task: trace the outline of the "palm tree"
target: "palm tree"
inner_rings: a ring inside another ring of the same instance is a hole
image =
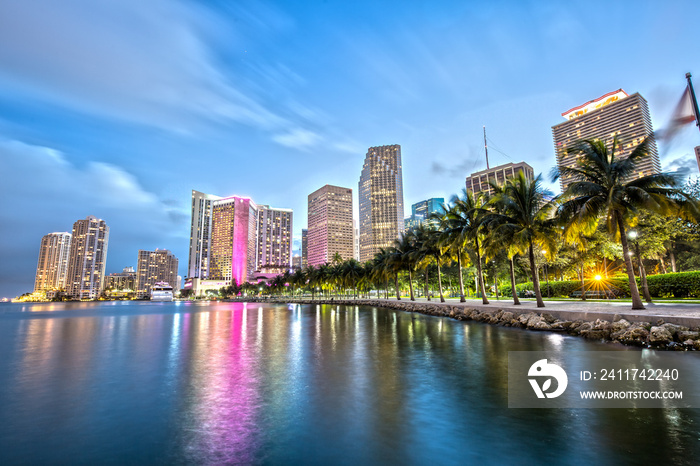
[[[356,259],[351,259],[343,263],[343,277],[346,287],[348,283],[353,290],[353,298],[356,299],[357,295],[356,291],[357,283],[361,280],[364,270],[362,266]]]
[[[609,147],[601,139],[592,139],[582,140],[568,151],[579,156],[576,167],[556,167],[553,172],[553,181],[561,176],[575,179],[561,196],[562,202],[557,213],[565,225],[565,234],[575,234],[579,231],[590,233],[596,228],[601,219],[605,218],[608,232],[614,239],[619,238],[623,251],[623,258],[627,272],[632,300],[632,309],[644,309],[636,283],[627,240],[627,222],[643,210],[650,210],[663,214],[667,214],[678,208],[681,204],[678,200],[686,196],[677,189],[679,185],[677,176],[669,173],[653,174],[634,179],[638,164],[648,156],[648,137],[625,158],[621,157],[622,146],[616,136]]]
[[[547,250],[552,251],[551,241],[554,237],[552,227],[553,223],[550,214],[554,205],[547,199],[552,197],[551,192],[542,187],[541,174],[533,180],[528,179],[523,172],[519,172],[512,178],[507,180],[497,192],[491,202],[497,209],[483,219],[490,230],[495,230],[498,235],[505,238],[511,238],[512,245],[526,245],[529,258],[531,274],[538,307],[544,307],[539,282],[535,260],[534,248],[535,244],[549,246]]]
[[[394,242],[395,258],[401,269],[408,271],[410,295],[411,301],[415,301],[412,279],[413,277],[412,273],[416,266],[416,261],[414,255],[416,250],[415,239],[415,235],[413,231],[407,231],[399,239]]]
[[[446,221],[445,237],[458,261],[460,285],[460,301],[465,302],[462,270],[463,255],[465,247],[470,246],[476,258],[478,284],[483,304],[489,304],[485,290],[482,266],[482,220],[485,213],[485,199],[479,192],[476,196],[463,189],[463,197],[452,196],[452,206],[448,207],[445,215]]]
[[[391,264],[392,260],[392,252],[388,249],[381,248],[380,250],[371,261],[372,277],[375,280],[385,285],[385,299],[388,299],[389,291],[388,292],[389,287],[388,283],[392,276],[393,269]],[[398,282],[397,287],[398,289]]]
[[[429,282],[429,268],[435,260],[435,243],[433,239],[436,231],[434,227],[422,224],[413,230],[414,238],[414,245],[413,258],[418,269],[424,269],[424,293],[428,301],[431,301],[428,284]]]

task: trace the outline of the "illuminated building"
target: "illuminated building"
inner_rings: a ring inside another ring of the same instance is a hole
[[[138,250],[137,271],[136,298],[142,298],[150,296],[152,287],[159,282],[164,282],[175,288],[177,284],[178,260],[170,251],[157,249],[153,251]]]
[[[628,96],[622,88],[561,114],[567,121],[553,126],[552,130],[558,167],[576,167],[578,155],[566,153],[579,140],[596,138],[605,141],[609,146],[616,135],[621,145],[617,156],[626,157],[649,136],[648,156],[637,164],[635,178],[660,173],[660,165],[657,146],[653,136],[653,130],[646,100],[637,93]],[[560,181],[562,192],[576,179],[562,176]]]
[[[238,285],[247,282],[247,277],[255,271],[256,259],[257,213],[257,206],[251,199],[235,196],[212,201],[212,208],[211,244],[209,254],[209,270],[208,279],[232,283],[232,279]]]
[[[530,165],[524,162],[518,163],[508,163],[477,172],[472,173],[466,180],[466,186],[467,192],[474,194],[482,192],[489,194],[494,193],[488,181],[502,185],[506,179],[513,178],[516,174],[520,172],[524,173],[525,177],[530,180],[534,180],[534,170]]]
[[[188,272],[188,277],[206,279],[209,275],[209,253],[211,245],[212,211],[212,203],[217,200],[221,199],[221,197],[203,193],[192,189],[192,209]]]
[[[308,263],[308,229],[302,229],[302,266],[303,268],[307,267]]]
[[[296,255],[292,257],[292,268],[295,269],[301,269],[302,267],[302,256],[298,255]]]
[[[412,216],[405,219],[405,231],[411,230],[421,225],[431,224],[436,225],[440,222],[430,219],[430,214],[443,214],[444,212],[443,206],[444,202],[444,198],[431,198],[412,205]]]
[[[694,150],[695,150],[695,155],[699,170],[700,170],[700,146],[696,146]]]
[[[121,273],[112,273],[105,276],[103,289],[108,297],[132,297],[135,295],[136,285],[136,273],[133,267],[125,267]]]
[[[329,185],[325,185],[308,196],[308,204],[307,263],[311,266],[317,266],[332,261],[338,253],[343,260],[353,259],[354,255],[352,189]]]
[[[61,289],[65,289],[69,255],[70,251],[71,238],[71,234],[66,232],[57,232],[47,234],[42,238],[41,242],[38,262],[36,271],[34,293]]]
[[[359,183],[359,205],[360,261],[365,262],[372,259],[382,248],[391,247],[404,231],[404,218],[401,149],[400,145],[387,145],[389,146],[370,147],[366,155]]]
[[[283,273],[291,268],[292,254],[293,211],[289,209],[272,208],[266,205],[259,205],[257,216],[257,242],[256,271],[275,271]]]
[[[104,221],[93,216],[89,216],[85,219],[76,221],[73,226],[72,236],[66,280],[66,293],[75,299],[94,299],[98,298],[103,287],[109,234],[109,228]]]

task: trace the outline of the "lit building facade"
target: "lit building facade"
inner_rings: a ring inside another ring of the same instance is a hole
[[[251,199],[234,196],[212,201],[212,215],[211,244],[209,254],[209,270],[208,279],[240,284],[245,283],[255,270],[256,262],[257,207]]]
[[[302,259],[302,266],[303,268],[307,267],[308,263],[308,229],[302,229],[302,251],[301,255]]]
[[[109,228],[104,221],[93,216],[89,216],[85,219],[76,221],[73,226],[69,260],[66,278],[66,293],[75,299],[94,299],[98,298],[103,287],[109,236]]]
[[[343,260],[353,259],[354,254],[353,214],[352,201],[352,189],[329,185],[325,185],[308,196],[307,264],[311,266],[317,266],[331,261],[338,253]]]
[[[405,231],[411,230],[421,225],[431,224],[436,225],[440,222],[430,219],[431,214],[444,214],[444,198],[431,198],[412,205],[412,215],[405,220]]]
[[[136,273],[133,267],[125,267],[121,273],[112,273],[105,276],[103,289],[109,297],[130,297],[136,294]]]
[[[221,199],[221,197],[207,194],[194,190],[192,192],[192,208],[191,227],[188,268],[188,277],[195,278],[206,279],[209,275],[209,263],[210,265],[209,253],[211,246],[212,212],[212,206],[214,201]]]
[[[257,236],[256,271],[278,271],[282,273],[290,269],[292,265],[293,227],[293,211],[289,209],[272,208],[266,205],[259,205],[257,215]]]
[[[509,163],[501,165],[484,170],[472,173],[466,180],[466,191],[472,194],[477,194],[483,192],[489,194],[493,194],[493,190],[488,182],[494,182],[500,186],[508,179],[515,177],[518,173],[522,172],[528,180],[534,180],[534,169],[528,164],[524,162],[518,163]]]
[[[558,167],[577,167],[577,156],[566,151],[583,139],[601,139],[610,147],[614,137],[618,138],[620,145],[617,157],[626,157],[648,137],[648,156],[638,164],[633,179],[661,172],[657,146],[653,136],[653,128],[646,100],[638,93],[629,95],[620,88],[590,102],[573,108],[561,114],[567,121],[553,126],[552,130]],[[566,190],[569,185],[576,180],[571,177],[561,176],[560,181],[562,191]]]
[[[698,168],[700,171],[700,146],[696,146],[694,150],[695,150],[695,154],[697,163],[698,164]]]
[[[153,251],[138,250],[137,271],[136,298],[144,298],[150,296],[152,287],[157,283],[164,282],[176,289],[177,283],[178,260],[170,251],[157,249]]]
[[[387,145],[389,146],[370,147],[367,152],[359,182],[359,207],[360,261],[365,262],[372,259],[382,248],[391,247],[404,231],[404,215],[401,151],[400,145]]]
[[[34,293],[54,290],[65,289],[71,241],[72,234],[65,232],[56,232],[45,235],[41,240],[39,256],[35,278]]]

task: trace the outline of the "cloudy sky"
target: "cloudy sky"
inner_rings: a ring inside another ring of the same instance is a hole
[[[294,209],[296,236],[306,224],[306,195],[327,183],[350,187],[356,193],[364,155],[369,146],[399,143],[403,149],[405,206],[429,197],[447,197],[463,189],[465,175],[484,168],[481,125],[487,126],[492,164],[524,160],[546,174],[555,162],[551,126],[562,121],[561,112],[618,88],[642,94],[649,102],[654,128],[663,128],[685,87],[685,72],[694,71],[696,87],[700,88],[697,19],[700,15],[700,1],[639,2],[557,1],[321,1],[285,2],[209,0],[1,0],[0,13],[0,298],[32,290],[40,237],[51,231],[70,231],[75,220],[94,214],[111,226],[107,274],[135,264],[138,249],[170,248],[179,258],[182,276],[187,266],[191,189],[219,195],[247,195],[262,204]],[[671,147],[661,147],[663,168],[698,175],[692,147],[700,144],[700,131],[689,125]]]

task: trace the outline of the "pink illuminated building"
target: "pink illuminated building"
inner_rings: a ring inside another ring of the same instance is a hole
[[[256,237],[257,223],[257,207],[251,199],[233,196],[212,201],[212,215],[211,246],[209,252],[209,271],[208,278],[212,280],[222,280],[239,284],[245,283],[255,270]]]

